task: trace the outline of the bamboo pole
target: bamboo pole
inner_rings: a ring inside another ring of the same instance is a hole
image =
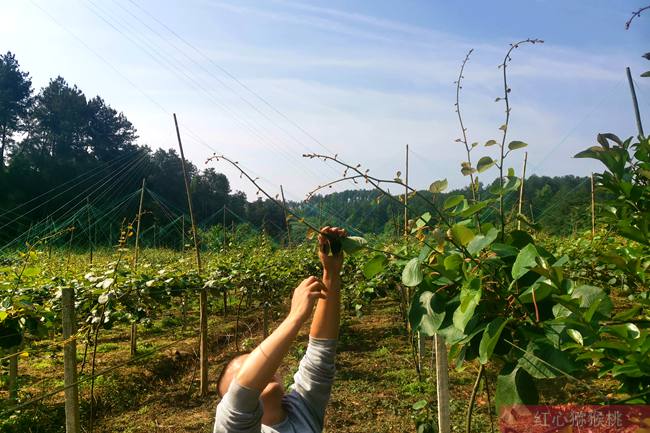
[[[405,183],[404,206],[404,237],[406,238],[408,235],[408,193],[409,171],[409,146],[410,145],[406,144],[405,168]]]
[[[144,177],[142,181],[142,186],[140,194],[139,206],[138,210],[136,230],[135,239],[135,243],[134,260],[133,265],[134,271],[137,271],[138,264],[141,221],[143,204],[144,194],[146,184],[146,180]],[[133,358],[137,353],[137,323],[133,322],[131,323],[130,346],[130,354]]]
[[[208,333],[207,310],[207,292],[205,288],[200,289],[200,393],[202,397],[208,394],[208,348],[207,341]],[[190,190],[183,148],[179,129],[176,115],[174,112],[173,116],[181,157],[183,174],[190,216],[193,237],[194,241],[197,270],[200,276],[202,271],[202,267],[198,237],[194,215]]]
[[[77,366],[76,352],[75,305],[74,301],[75,295],[75,290],[71,287],[62,288],[62,318],[64,345],[64,372],[66,433],[80,433],[80,413],[78,395]]]
[[[226,220],[226,208],[225,203],[222,208],[223,212],[222,228],[223,230],[223,247],[225,250],[226,246],[227,237]]]
[[[291,232],[286,205],[285,195],[284,194],[282,185],[280,185],[282,201],[286,227],[287,231],[287,243],[290,248],[291,245]]]
[[[644,138],[644,133],[642,125],[638,103],[635,87],[632,78],[630,68],[626,66],[626,72],[628,81],[630,88],[636,120],[638,131],[640,136]]]
[[[595,236],[595,194],[594,177],[592,172],[590,179],[591,181],[591,213],[592,231],[591,229],[592,235],[592,240]]]
[[[526,174],[527,156],[527,152],[525,152],[521,182],[519,194],[518,213],[520,215],[522,214],[523,196],[524,190],[524,186]],[[517,225],[517,229],[521,231],[521,220],[518,220]]]
[[[88,234],[89,256],[89,261],[91,265],[93,262],[93,248],[91,226],[91,221],[90,204],[89,197],[85,197],[87,198],[87,210],[88,230]]]
[[[185,217],[183,213],[181,217],[182,219],[182,237],[181,252],[184,253],[185,249]]]

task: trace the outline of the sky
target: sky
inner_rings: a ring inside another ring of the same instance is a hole
[[[507,139],[528,142],[527,175],[586,175],[601,168],[593,161],[571,158],[575,153],[594,144],[598,132],[613,132],[625,138],[637,134],[625,67],[630,66],[636,83],[642,119],[650,114],[650,79],[638,77],[650,64],[640,56],[650,48],[650,10],[635,20],[628,31],[624,22],[648,1],[590,0],[402,1],[193,0],[179,1],[125,0],[0,0],[0,52],[12,51],[38,90],[59,74],[90,97],[100,95],[115,109],[124,113],[137,129],[140,143],[155,148],[177,148],[172,112],[179,117],[186,155],[200,168],[212,167],[228,175],[233,189],[244,191],[250,200],[256,198],[256,188],[223,162],[205,162],[215,152],[236,160],[274,196],[282,184],[288,200],[299,200],[317,186],[341,177],[343,170],[330,163],[304,158],[303,153],[327,153],[385,179],[405,169],[405,144],[409,145],[409,184],[426,189],[432,181],[447,178],[451,188],[462,187],[469,181],[459,171],[466,156],[455,109],[456,81],[462,61],[470,49],[474,49],[465,68],[460,105],[470,142],[482,143],[472,153],[472,159],[497,155],[497,147],[482,147],[488,139],[499,139],[505,113],[503,103],[494,100],[503,94],[502,72],[498,67],[512,42],[535,37],[546,43],[521,46],[513,52],[508,71],[512,112]],[[510,154],[505,165],[521,172],[524,149]],[[494,168],[478,176],[488,182],[498,174]],[[340,183],[332,190],[341,190],[359,185]]]

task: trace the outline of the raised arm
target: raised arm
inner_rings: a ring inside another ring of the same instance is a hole
[[[266,338],[254,351],[249,354],[237,374],[236,379],[239,385],[262,392],[269,383],[289,349],[299,330],[312,313],[314,304],[317,299],[326,300],[327,296],[325,288],[320,280],[312,276],[303,281],[295,290],[291,302],[291,309],[288,316],[271,335]]]
[[[343,254],[340,250],[340,242],[338,238],[347,236],[345,229],[325,227],[320,231],[330,236],[327,237],[319,233],[319,257],[323,267],[323,273],[322,280],[327,290],[327,298],[318,300],[317,306],[315,311],[310,330],[310,337],[320,339],[337,339],[339,330],[341,296],[340,298],[341,282],[341,271],[343,260]],[[333,249],[338,250],[336,254],[330,254]],[[338,249],[333,244],[337,242],[339,242]]]

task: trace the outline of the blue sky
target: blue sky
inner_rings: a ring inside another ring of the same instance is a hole
[[[303,152],[335,153],[352,164],[361,163],[377,176],[390,177],[403,168],[404,145],[411,145],[411,183],[425,189],[433,180],[447,178],[453,188],[468,181],[460,173],[460,162],[464,160],[464,146],[454,142],[460,133],[454,108],[454,81],[467,50],[475,49],[466,68],[461,104],[470,140],[482,143],[498,136],[504,107],[493,100],[503,92],[499,65],[510,42],[532,37],[546,40],[544,45],[524,46],[515,51],[509,70],[512,108],[510,138],[529,142],[528,173],[584,175],[599,167],[589,161],[571,159],[572,154],[592,144],[597,132],[613,132],[626,137],[636,132],[624,66],[630,66],[637,80],[642,116],[650,111],[650,80],[637,77],[650,66],[640,55],[650,49],[650,13],[640,16],[627,32],[623,25],[632,12],[648,2],[630,1],[387,1],[271,1],[197,0],[179,2],[139,0],[6,0],[1,3],[0,51],[12,50],[38,89],[59,74],[91,96],[99,94],[137,126],[142,145],[176,148],[171,112],[178,113],[189,158],[202,168],[211,153],[223,153],[241,162],[274,194],[282,183],[289,199],[300,199],[315,186],[340,176],[340,170],[317,161],[302,159]],[[255,190],[226,166],[210,163],[230,176],[232,185],[254,199]],[[519,171],[524,154],[520,150],[508,163]],[[478,147],[473,156],[495,155],[497,149]],[[497,174],[493,169],[481,175],[489,181]]]

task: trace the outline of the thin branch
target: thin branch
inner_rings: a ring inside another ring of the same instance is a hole
[[[318,185],[315,189],[307,193],[306,198],[307,200],[311,198],[315,193],[322,189],[329,188],[338,183],[345,181],[349,181],[351,180],[356,183],[354,180],[364,178],[366,177],[363,175],[354,175],[356,176],[347,177],[345,176],[339,179],[326,183],[322,185]]]
[[[470,166],[470,174],[472,198],[475,203],[477,199],[475,188],[474,174],[471,168],[471,153],[472,147],[470,147],[467,136],[467,128],[465,128],[460,107],[460,91],[462,88],[462,82],[464,69],[474,49],[470,49],[462,63],[457,81],[455,82],[456,86],[456,95],[455,110],[457,114],[462,134],[462,139],[459,139],[465,146],[467,154],[467,161]]]
[[[629,20],[625,23],[625,29],[627,30],[631,27],[632,22],[635,18],[640,17],[642,12],[646,10],[650,9],[650,5],[643,7],[632,13],[632,15]]]
[[[376,189],[411,212],[413,211],[407,204],[403,203],[381,187],[379,183],[392,183],[404,186],[409,190],[415,192],[417,196],[422,197],[425,201],[431,205],[433,210],[437,213],[439,218],[451,229],[452,225],[447,220],[444,214],[437,207],[434,203],[422,196],[418,195],[417,191],[398,180],[391,180],[379,179],[368,174],[369,169],[364,172],[360,170],[361,165],[353,166],[340,160],[337,155],[334,156],[313,153],[309,154],[303,154],[303,157],[314,159],[321,159],[325,161],[330,160],[344,167],[346,173],[350,170],[364,177],[367,183],[372,185]],[[470,254],[466,248],[459,244],[449,235],[447,240],[452,244],[468,258],[476,264],[480,268],[482,267],[480,262]],[[419,214],[418,219],[428,226],[435,229],[436,227],[431,225],[429,221],[426,220]],[[426,245],[435,250],[432,246],[423,241],[422,242]]]
[[[501,231],[501,239],[505,239],[504,195],[502,190],[504,185],[503,170],[503,162],[507,154],[504,153],[505,146],[509,124],[511,107],[510,107],[509,94],[511,90],[508,85],[507,76],[507,66],[511,60],[511,55],[512,51],[520,46],[520,45],[528,43],[533,44],[542,43],[545,41],[538,39],[533,39],[529,38],[512,44],[504,57],[503,61],[499,66],[503,72],[504,97],[496,99],[498,101],[503,98],[506,108],[505,123],[499,128],[503,131],[502,138],[500,145],[500,158],[497,165],[499,169],[499,179],[501,191],[499,195]]]
[[[284,206],[280,201],[273,197],[260,186],[257,182],[257,178],[253,178],[244,170],[240,167],[239,163],[228,158],[222,155],[215,155],[207,159],[206,163],[213,160],[218,161],[223,160],[235,167],[239,171],[241,175],[246,177],[258,190],[261,193],[274,203],[281,208],[286,210],[287,213],[297,219],[299,223],[301,223],[315,232],[327,237],[332,238],[329,233],[322,232],[304,219],[291,210],[291,208]],[[376,249],[375,249],[363,244],[363,248],[368,250],[385,254],[401,259],[407,259],[407,258],[389,251]]]

